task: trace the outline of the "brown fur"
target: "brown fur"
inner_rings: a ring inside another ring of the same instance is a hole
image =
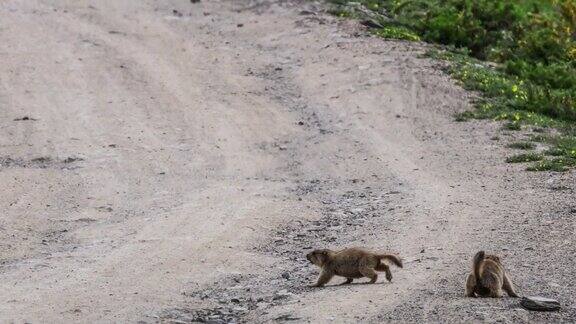
[[[494,255],[488,255],[483,251],[479,251],[474,257],[473,262],[472,271],[467,277],[465,293],[467,297],[488,297],[499,298],[503,296],[503,289],[510,297],[519,297],[514,290],[513,285],[503,267],[499,257]]]
[[[386,272],[386,279],[391,282],[392,276],[389,266],[381,261],[387,260],[401,268],[403,267],[401,259],[398,256],[390,254],[377,254],[358,248],[351,248],[338,251],[332,251],[327,249],[315,250],[305,256],[312,263],[322,268],[321,273],[314,287],[320,287],[326,284],[335,276],[341,276],[348,279],[343,284],[350,284],[355,278],[370,277],[370,283],[376,283],[378,276],[376,271],[381,271]]]

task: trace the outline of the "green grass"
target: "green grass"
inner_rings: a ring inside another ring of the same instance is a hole
[[[538,154],[532,153],[522,153],[524,154],[519,154],[508,157],[506,160],[507,163],[519,163],[532,162],[539,161],[543,159],[543,156]]]
[[[419,41],[420,37],[415,33],[409,29],[401,26],[387,26],[382,28],[377,29],[374,33],[379,36],[385,38],[389,38],[405,40],[414,41]]]
[[[563,172],[567,171],[571,167],[576,166],[576,160],[560,158],[550,160],[543,160],[534,164],[526,169],[529,171],[548,171]]]
[[[429,52],[427,56],[449,62],[447,70],[465,89],[476,91],[482,95],[475,103],[475,110],[457,114],[454,119],[463,122],[473,119],[489,119],[506,121],[503,126],[504,130],[521,131],[528,125],[541,134],[552,127],[560,131],[545,137],[541,142],[549,146],[547,155],[556,156],[555,160],[543,160],[530,167],[531,170],[561,171],[573,166],[576,136],[576,0],[333,0],[326,0],[334,4],[334,9],[342,16],[368,20],[373,22],[373,32],[381,37],[415,41],[421,40],[442,45]]]
[[[535,148],[535,144],[531,142],[515,142],[507,145],[508,148],[518,149],[525,150],[532,150]]]

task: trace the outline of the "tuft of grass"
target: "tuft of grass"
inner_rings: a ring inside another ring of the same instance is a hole
[[[352,18],[355,16],[350,11],[342,9],[336,8],[328,10],[328,13],[335,16],[343,18]]]
[[[465,122],[470,120],[471,119],[476,119],[477,117],[474,111],[465,111],[464,112],[456,113],[454,117],[456,122]]]
[[[557,148],[551,148],[547,150],[546,149],[543,153],[546,155],[551,156],[563,156],[565,152],[561,149]]]
[[[540,135],[534,135],[530,136],[530,141],[534,142],[543,143],[547,142],[550,138],[550,137],[546,135],[542,135],[538,134]]]
[[[575,161],[565,160],[567,159],[557,158],[559,159],[547,160],[543,160],[538,162],[527,168],[527,171],[544,171],[565,172],[576,163]]]
[[[508,157],[506,160],[507,163],[522,163],[539,161],[543,159],[543,156],[538,154],[532,153],[521,153],[523,154],[519,154]]]
[[[525,150],[531,150],[535,149],[535,144],[530,142],[515,142],[507,145],[508,148],[518,149]]]
[[[405,40],[412,41],[421,41],[420,37],[416,33],[409,29],[401,26],[386,26],[376,30],[374,33],[379,36],[384,38],[395,39]]]
[[[506,123],[503,127],[505,129],[514,131],[518,131],[522,129],[521,125],[520,123],[511,121],[511,122]]]

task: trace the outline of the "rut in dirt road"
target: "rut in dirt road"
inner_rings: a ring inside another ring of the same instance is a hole
[[[455,85],[432,60],[422,58],[426,45],[375,39],[351,21],[342,21],[324,14],[324,4],[305,1],[97,1],[10,0],[0,4],[0,154],[0,205],[5,212],[1,220],[0,321],[37,322],[263,322],[292,320],[302,322],[465,322],[469,321],[568,322],[576,319],[576,309],[569,307],[558,313],[529,313],[517,307],[517,299],[473,300],[464,298],[464,281],[472,255],[480,248],[499,254],[523,294],[548,294],[571,306],[576,290],[569,261],[575,256],[573,221],[574,173],[526,173],[503,162],[507,152],[502,143],[489,140],[497,133],[504,141],[525,135],[503,132],[498,124],[485,121],[454,123],[452,114],[467,109],[473,96]],[[304,257],[313,248],[340,248],[352,246],[399,254],[405,262],[390,284],[382,279],[375,285],[356,284],[312,289],[318,271]]]

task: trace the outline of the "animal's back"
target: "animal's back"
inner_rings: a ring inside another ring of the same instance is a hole
[[[479,281],[480,287],[479,285],[477,293],[484,296],[490,294],[490,288],[503,286],[502,285],[503,280],[502,276],[503,270],[501,266],[496,262],[490,259],[484,259],[480,267],[480,275],[481,279]]]
[[[363,258],[369,256],[368,252],[362,249],[358,248],[349,248],[340,251],[335,255],[332,261],[333,266],[335,271],[337,275],[345,277],[354,278],[358,278],[363,277],[359,270],[359,266]]]

